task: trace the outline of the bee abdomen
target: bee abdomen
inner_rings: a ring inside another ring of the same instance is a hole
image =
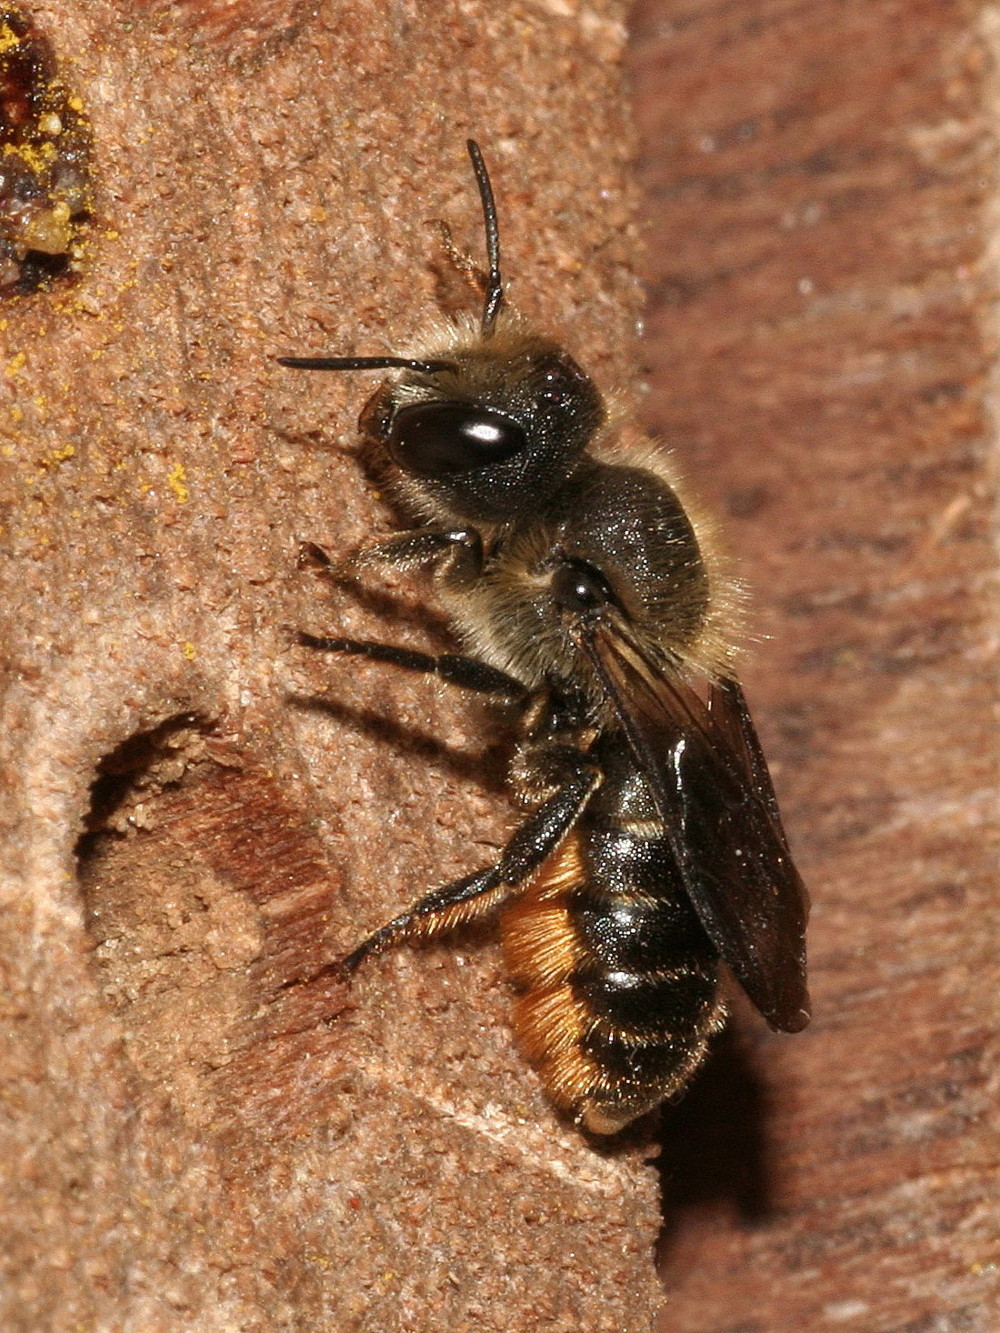
[[[683,1086],[703,1056],[708,1037],[722,1025],[723,1009],[717,995],[716,955],[687,900],[662,840],[615,834],[617,845],[611,857],[602,835],[577,828],[541,868],[501,921],[504,956],[513,979],[523,990],[515,1014],[515,1031],[555,1102],[593,1132],[611,1133]]]
[[[591,977],[585,975],[574,980],[573,985],[591,1015],[596,1031],[603,1029],[613,1032],[621,1044],[636,1045],[673,1041],[697,1030],[704,1005],[714,995],[716,976],[714,966],[699,966],[699,960],[693,960],[689,966],[664,973],[603,972]]]

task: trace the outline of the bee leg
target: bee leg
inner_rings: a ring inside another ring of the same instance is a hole
[[[374,641],[314,636],[301,631],[297,639],[301,645],[322,651],[362,656],[374,661],[390,664],[415,673],[436,675],[445,682],[480,693],[504,697],[516,701],[524,700],[528,694],[526,687],[510,675],[474,658],[450,654],[433,655]]]
[[[351,953],[324,969],[346,978],[367,958],[403,942],[429,938],[488,914],[510,896],[530,874],[541,865],[575,824],[604,775],[586,753],[560,746],[560,756],[572,765],[572,771],[557,791],[543,803],[512,835],[498,861],[492,866],[434,890],[371,935]]]
[[[363,569],[381,564],[400,569],[409,569],[428,564],[445,567],[449,578],[462,583],[474,580],[481,571],[483,558],[482,538],[476,529],[419,529],[397,533],[381,541],[357,549],[341,561],[334,561],[324,549],[310,542],[303,543],[300,548],[298,562],[300,568],[310,566],[332,581],[350,579]]]

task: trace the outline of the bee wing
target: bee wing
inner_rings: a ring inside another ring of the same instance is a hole
[[[648,659],[623,624],[605,622],[585,632],[580,644],[593,664],[645,776],[690,899],[708,935],[748,995],[773,1028],[791,1032],[802,1029],[809,1019],[804,940],[808,906],[808,893],[791,859],[770,776],[742,691],[735,678],[709,684],[706,701],[688,684],[668,677],[663,668]]]

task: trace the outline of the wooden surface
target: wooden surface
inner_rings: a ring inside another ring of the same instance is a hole
[[[502,790],[502,736],[470,702],[379,670],[332,664],[294,646],[293,628],[353,629],[413,643],[443,643],[415,580],[355,607],[295,567],[305,537],[341,551],[391,522],[356,462],[354,421],[372,380],[295,377],[272,360],[281,352],[392,351],[469,293],[449,283],[432,218],[447,217],[461,246],[481,252],[481,216],[463,141],[475,132],[495,172],[513,299],[611,383],[628,378],[638,306],[629,127],[621,84],[622,8],[508,4],[184,3],[39,2],[35,14],[93,122],[94,216],[81,281],[4,307],[1,462],[4,673],[0,867],[4,1007],[0,1323],[5,1330],[367,1330],[651,1329],[660,1292],[651,1257],[658,1227],[657,1182],[641,1140],[603,1156],[554,1116],[509,1036],[510,998],[489,940],[382,960],[358,980],[351,1002],[331,983],[283,990],[432,885],[489,862],[511,820]]]
[[[629,163],[633,140],[620,80],[624,12],[614,3],[371,4],[196,0],[175,4],[48,0],[33,9],[94,121],[95,213],[81,283],[4,306],[0,455],[3,717],[0,739],[0,956],[4,1000],[0,1324],[15,1329],[590,1330],[647,1333],[659,1305],[650,1254],[660,1219],[650,1130],[606,1155],[557,1122],[509,1040],[509,996],[489,940],[378,961],[346,997],[332,985],[281,990],[429,885],[487,861],[510,822],[502,793],[503,732],[467,702],[381,673],[302,657],[289,631],[343,629],[424,645],[443,642],[414,582],[354,606],[294,569],[301,538],[342,549],[391,521],[356,466],[353,424],[366,384],[288,379],[269,359],[280,352],[397,350],[435,310],[467,299],[445,280],[429,218],[447,217],[464,247],[480,245],[464,137],[477,133],[494,166],[514,301],[635,402],[638,238]],[[745,671],[797,851],[813,890],[813,1028],[795,1039],[770,1037],[745,1013],[698,1086],[663,1118],[661,1254],[670,1333],[993,1333],[997,1323],[996,603],[992,487],[994,10],[946,3],[648,4],[636,13],[634,71],[650,222],[649,419],[723,516],[755,592],[756,644]]]
[[[997,1231],[998,1063],[998,774],[994,375],[995,207],[996,9],[949,3],[642,3],[634,18],[635,77],[650,233],[648,333],[652,422],[723,512],[756,591],[755,621],[765,634],[746,672],[797,852],[814,897],[810,938],[815,1021],[801,1038],[762,1038],[753,1019],[665,1123],[663,1268],[670,1299],[661,1324],[669,1333],[994,1332],[1000,1325]]]

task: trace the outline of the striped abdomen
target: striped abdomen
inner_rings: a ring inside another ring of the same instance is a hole
[[[721,1027],[725,1012],[717,991],[717,956],[689,902],[657,822],[629,820],[607,786],[553,855],[538,870],[500,921],[504,956],[513,980],[522,988],[513,1023],[523,1049],[536,1066],[552,1100],[588,1130],[610,1134],[682,1087],[703,1057],[709,1036]]]

